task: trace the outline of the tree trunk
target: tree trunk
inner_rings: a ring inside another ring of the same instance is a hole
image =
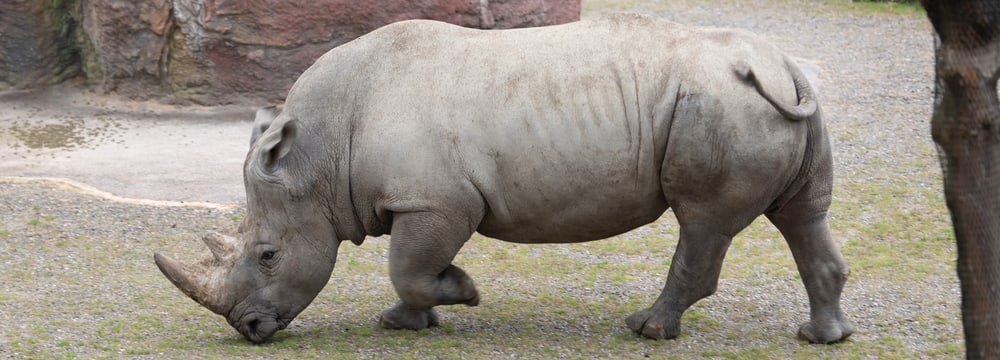
[[[958,249],[957,271],[961,283],[963,324],[968,359],[1000,359],[1000,103],[997,96],[997,78],[1000,73],[1000,2],[993,0],[921,0],[937,33],[936,47],[936,67],[935,106],[932,121],[932,135],[937,144],[944,177],[945,197],[952,218]]]

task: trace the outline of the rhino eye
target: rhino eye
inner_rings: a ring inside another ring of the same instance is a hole
[[[264,251],[261,255],[261,260],[265,261],[269,261],[273,259],[275,255],[275,251],[271,250],[267,250],[269,251]]]

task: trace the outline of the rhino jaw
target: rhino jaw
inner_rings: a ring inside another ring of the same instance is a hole
[[[210,269],[203,266],[193,266],[178,262],[159,253],[154,253],[154,261],[162,273],[180,290],[189,297],[216,314],[224,315],[228,312],[228,308],[217,294],[219,294],[218,268]]]

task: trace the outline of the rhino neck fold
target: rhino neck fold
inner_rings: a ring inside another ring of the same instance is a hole
[[[350,139],[351,125],[331,127],[324,121],[300,121],[299,124],[313,124],[313,128],[307,128],[300,132],[297,147],[303,154],[314,153],[324,154],[320,156],[299,156],[291,166],[301,166],[306,169],[317,169],[311,174],[304,170],[298,173],[316,177],[311,190],[333,228],[333,235],[337,240],[328,244],[316,244],[324,249],[324,253],[334,261],[336,256],[336,249],[342,241],[349,240],[358,245],[362,243],[367,235],[357,214],[357,210],[352,200],[352,191],[350,171],[351,145],[350,141],[331,141],[331,139]],[[294,117],[305,117],[309,112],[294,108],[286,109]]]

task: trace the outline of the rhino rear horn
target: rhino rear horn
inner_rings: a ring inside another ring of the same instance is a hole
[[[189,297],[216,314],[224,315],[229,311],[217,295],[221,289],[214,289],[217,282],[213,280],[214,276],[213,272],[208,269],[200,267],[193,267],[189,265],[181,263],[158,253],[154,253],[154,261],[161,272],[180,290]]]
[[[230,264],[235,258],[238,251],[238,245],[236,239],[232,237],[215,232],[208,232],[202,239],[213,255],[216,261],[223,264]]]

